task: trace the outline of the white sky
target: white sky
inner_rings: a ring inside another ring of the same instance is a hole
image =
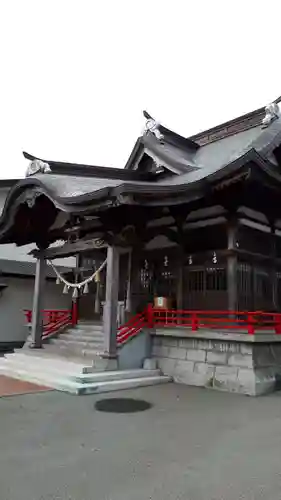
[[[89,0],[0,0],[0,104],[1,178],[24,176],[27,164],[20,153],[25,150],[44,159],[123,167],[144,124],[141,110],[146,109],[159,121],[183,135],[187,136],[267,104],[281,94],[280,69],[280,34],[279,23],[281,6],[279,1],[245,0],[160,0]]]

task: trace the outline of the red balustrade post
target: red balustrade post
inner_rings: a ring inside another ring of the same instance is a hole
[[[32,311],[30,310],[25,310],[24,313],[26,317],[27,323],[31,323],[32,321]]]
[[[193,331],[197,331],[198,329],[199,324],[198,317],[196,313],[192,313],[191,320],[191,330]]]
[[[73,326],[77,325],[78,321],[78,304],[77,300],[74,300],[72,303],[72,324]]]
[[[248,324],[248,334],[253,335],[254,335],[255,331],[254,326],[255,319],[254,321],[254,315],[252,314],[248,314],[247,322]]]
[[[275,333],[277,334],[281,334],[281,315],[279,314],[274,316],[274,323]]]
[[[147,322],[148,328],[153,328],[154,326],[154,313],[152,304],[148,304],[146,312],[147,318]]]

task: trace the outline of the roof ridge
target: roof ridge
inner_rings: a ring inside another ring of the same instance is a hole
[[[255,127],[261,125],[262,121],[264,117],[265,110],[265,106],[264,106],[253,111],[247,113],[228,121],[222,123],[206,130],[200,132],[189,137],[189,139],[196,142],[202,146],[247,130]]]
[[[102,166],[93,165],[85,164],[80,164],[68,162],[64,162],[51,160],[43,160],[28,153],[23,152],[24,157],[32,162],[33,161],[39,160],[49,165],[52,174],[59,175],[66,175],[82,177],[90,177],[119,179],[130,180],[140,180],[146,176],[140,172],[125,170],[121,168]]]

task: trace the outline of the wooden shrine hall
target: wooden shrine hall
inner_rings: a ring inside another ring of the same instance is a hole
[[[47,260],[55,263],[55,258],[77,255],[77,264],[74,274],[66,279],[78,285],[73,290],[76,317],[90,319],[103,314],[104,325],[105,355],[115,356],[118,303],[123,305],[123,321],[142,311],[150,304],[170,310],[243,312],[258,311],[277,313],[281,310],[281,123],[278,105],[274,103],[188,138],[183,137],[158,123],[145,111],[146,126],[143,133],[137,140],[124,169],[84,165],[45,160],[23,153],[30,162],[26,178],[18,182],[9,193],[0,222],[0,242],[21,245],[35,243],[33,254],[37,259],[32,324],[32,338],[34,347],[41,347],[43,298],[44,294],[44,269]],[[94,274],[94,278],[87,281],[87,294],[83,293],[82,284]]]

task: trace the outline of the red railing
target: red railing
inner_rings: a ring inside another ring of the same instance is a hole
[[[60,329],[73,323],[73,316],[71,310],[43,310],[43,331],[42,338],[44,339],[48,338],[56,333]],[[27,323],[32,323],[32,310],[23,310],[26,317]]]
[[[239,333],[247,333],[251,335],[259,332],[281,334],[281,313],[272,313],[257,311],[252,312],[230,311],[204,311],[170,310],[156,309],[149,305],[147,313],[147,317],[148,323],[154,327],[189,327],[194,332],[200,329],[215,329],[220,331],[225,330],[239,331]]]
[[[225,311],[169,310],[153,308],[151,304],[144,311],[134,316],[125,324],[119,327],[117,331],[117,344],[120,346],[138,334],[143,328],[168,327],[176,328],[179,327],[189,327],[191,331],[195,332],[201,329],[212,329],[226,333],[230,331],[253,335],[259,332],[281,334],[281,313],[273,313],[258,311],[251,312],[231,311]],[[43,310],[43,333],[42,337],[45,339],[53,335],[60,329],[71,324],[76,324],[77,318],[73,311],[67,310]],[[32,310],[26,310],[24,311],[28,324],[32,321]]]
[[[120,346],[126,342],[130,339],[134,337],[144,328],[148,326],[147,316],[147,312],[145,311],[142,313],[140,313],[134,316],[125,324],[119,327],[117,331],[117,345]]]

